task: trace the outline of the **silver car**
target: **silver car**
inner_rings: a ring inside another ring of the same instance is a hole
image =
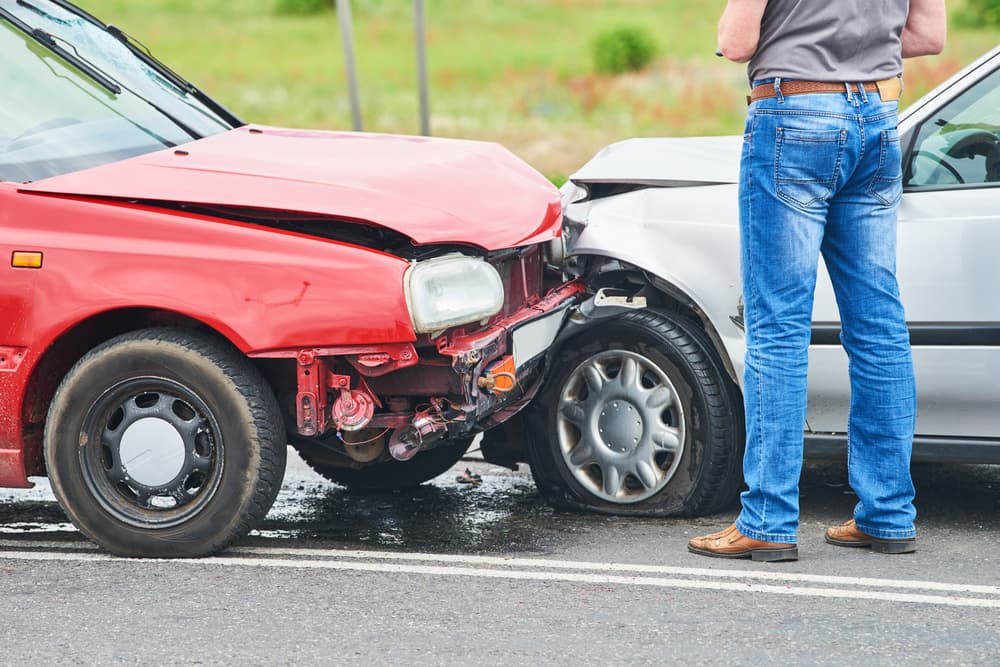
[[[606,147],[563,186],[565,247],[555,247],[549,256],[567,275],[586,281],[595,296],[570,317],[555,348],[545,387],[524,417],[525,450],[540,490],[552,500],[599,511],[660,515],[708,513],[730,503],[741,485],[743,336],[738,240],[737,181],[741,137],[632,140]],[[1000,463],[1000,46],[910,106],[901,116],[905,192],[899,212],[898,275],[911,333],[920,401],[913,460]],[[839,343],[839,317],[830,281],[822,267],[816,295],[810,360],[808,420],[804,436],[807,457],[844,457],[850,386],[846,356]],[[516,438],[487,433],[485,450],[511,449]]]

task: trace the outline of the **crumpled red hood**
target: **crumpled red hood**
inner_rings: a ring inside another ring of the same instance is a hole
[[[472,244],[492,250],[548,240],[560,233],[561,213],[558,191],[544,177],[500,145],[485,142],[363,133],[327,132],[249,126],[205,138],[186,145],[24,185],[20,190],[89,197],[133,199],[258,208],[306,213],[371,222],[403,233],[419,244],[444,243]]]

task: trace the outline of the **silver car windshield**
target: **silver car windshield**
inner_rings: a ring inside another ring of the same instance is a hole
[[[98,24],[46,0],[0,0],[0,90],[5,91],[0,98],[0,180],[24,182],[38,180],[170,147],[231,129],[233,124],[203,102],[168,79],[134,54],[128,46]]]

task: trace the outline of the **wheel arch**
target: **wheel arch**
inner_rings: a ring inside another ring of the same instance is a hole
[[[638,264],[626,263],[617,271],[602,273],[594,273],[587,284],[596,289],[601,287],[612,286],[614,282],[623,280],[646,288],[645,295],[653,308],[682,316],[700,328],[707,336],[730,378],[737,387],[741,387],[742,355],[745,349],[742,339],[742,303],[728,316],[723,315],[719,307],[710,309],[679,281],[672,276],[664,276]],[[577,256],[587,258],[592,265],[611,259],[601,255]],[[620,264],[619,260],[610,260]]]

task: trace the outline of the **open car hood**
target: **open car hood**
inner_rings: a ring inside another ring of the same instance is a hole
[[[179,147],[22,185],[21,191],[86,197],[211,205],[293,212],[372,223],[395,230],[421,244],[448,243],[470,244],[493,250],[549,240],[560,232],[561,212],[558,191],[544,177],[499,144],[474,141],[360,133],[327,132],[248,126],[205,138]]]
[[[655,185],[699,185],[737,183],[742,137],[738,136],[718,137],[666,138],[641,138],[625,140],[605,147],[577,172],[570,177],[573,181],[583,183],[631,183]]]

